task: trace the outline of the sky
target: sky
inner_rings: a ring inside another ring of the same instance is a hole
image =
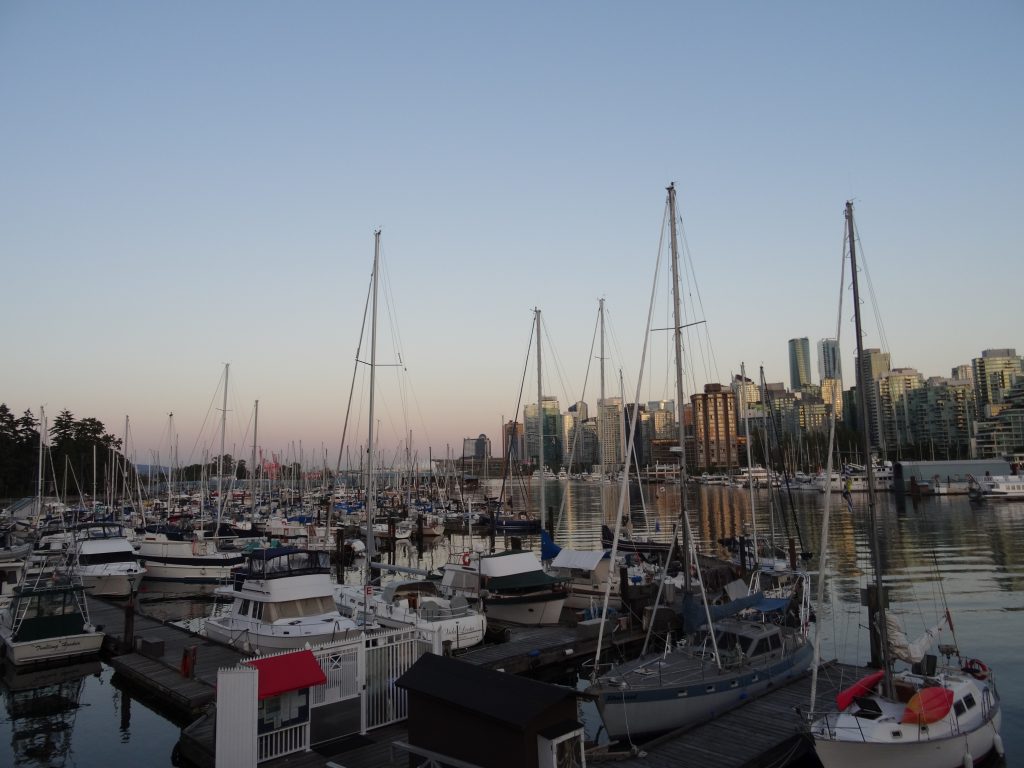
[[[73,3],[4,0],[0,5],[0,274],[3,287],[0,398],[12,411],[96,417],[122,437],[136,461],[166,460],[175,444],[180,464],[219,452],[224,363],[230,363],[225,445],[235,456],[249,455],[259,400],[258,443],[264,453],[333,465],[345,431],[346,460],[368,440],[370,331],[363,332],[376,229],[382,230],[374,418],[380,454],[438,458],[461,451],[462,439],[498,429],[537,396],[533,309],[542,310],[542,388],[562,403],[599,398],[598,347],[593,347],[599,298],[606,306],[606,394],[672,399],[667,332],[655,330],[641,368],[649,312],[655,329],[671,325],[664,226],[666,187],[675,182],[683,236],[683,308],[692,327],[686,342],[688,393],[739,372],[789,384],[787,340],[840,336],[844,366],[853,370],[852,302],[841,281],[844,203],[853,199],[864,263],[865,345],[889,350],[893,365],[940,377],[989,348],[1023,348],[1019,232],[1024,196],[1024,6],[1019,2],[581,2],[99,2]]]

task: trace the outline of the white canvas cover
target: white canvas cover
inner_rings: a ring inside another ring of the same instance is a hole
[[[923,635],[912,642],[907,637],[898,616],[887,612],[886,619],[888,639],[891,653],[898,659],[908,663],[917,663],[921,661],[931,646],[933,638],[941,632],[941,626],[936,626],[928,629]]]
[[[606,553],[602,550],[586,551],[574,550],[562,548],[551,562],[553,568],[575,569],[589,571],[593,571],[604,557]]]

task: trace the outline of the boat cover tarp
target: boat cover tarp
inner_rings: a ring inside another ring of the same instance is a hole
[[[879,670],[861,679],[849,687],[839,692],[836,697],[836,703],[837,709],[841,712],[845,711],[853,702],[857,698],[863,696],[868,693],[881,681],[885,674],[883,670]]]
[[[300,651],[246,661],[244,663],[257,669],[258,673],[258,696],[259,700],[289,692],[326,683],[326,677],[315,656],[310,649]]]
[[[552,567],[557,568],[576,569],[588,571],[593,571],[597,566],[608,554],[605,550],[584,551],[567,549],[561,549],[551,563]]]
[[[494,592],[509,591],[547,587],[564,581],[539,570],[534,570],[521,573],[487,578],[483,586],[487,589]]]
[[[926,725],[940,720],[946,717],[952,707],[954,696],[953,691],[936,686],[924,688],[916,693],[908,702],[901,721],[908,724]]]
[[[708,622],[702,597],[695,594],[688,594],[683,596],[681,613],[684,627],[688,631],[704,626]],[[763,592],[758,592],[724,604],[708,606],[712,622],[735,615],[743,610],[756,607],[761,601],[766,599]]]

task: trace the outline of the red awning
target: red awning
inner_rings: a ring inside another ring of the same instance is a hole
[[[312,651],[308,649],[290,653],[244,662],[258,670],[258,698],[261,700],[288,692],[325,683],[326,677]]]

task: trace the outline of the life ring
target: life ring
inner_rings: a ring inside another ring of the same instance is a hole
[[[471,561],[471,553],[467,551],[462,554],[461,561],[463,566],[469,566]]]
[[[962,667],[963,671],[978,680],[983,681],[988,679],[990,670],[987,665],[978,659],[973,658],[965,661]]]

